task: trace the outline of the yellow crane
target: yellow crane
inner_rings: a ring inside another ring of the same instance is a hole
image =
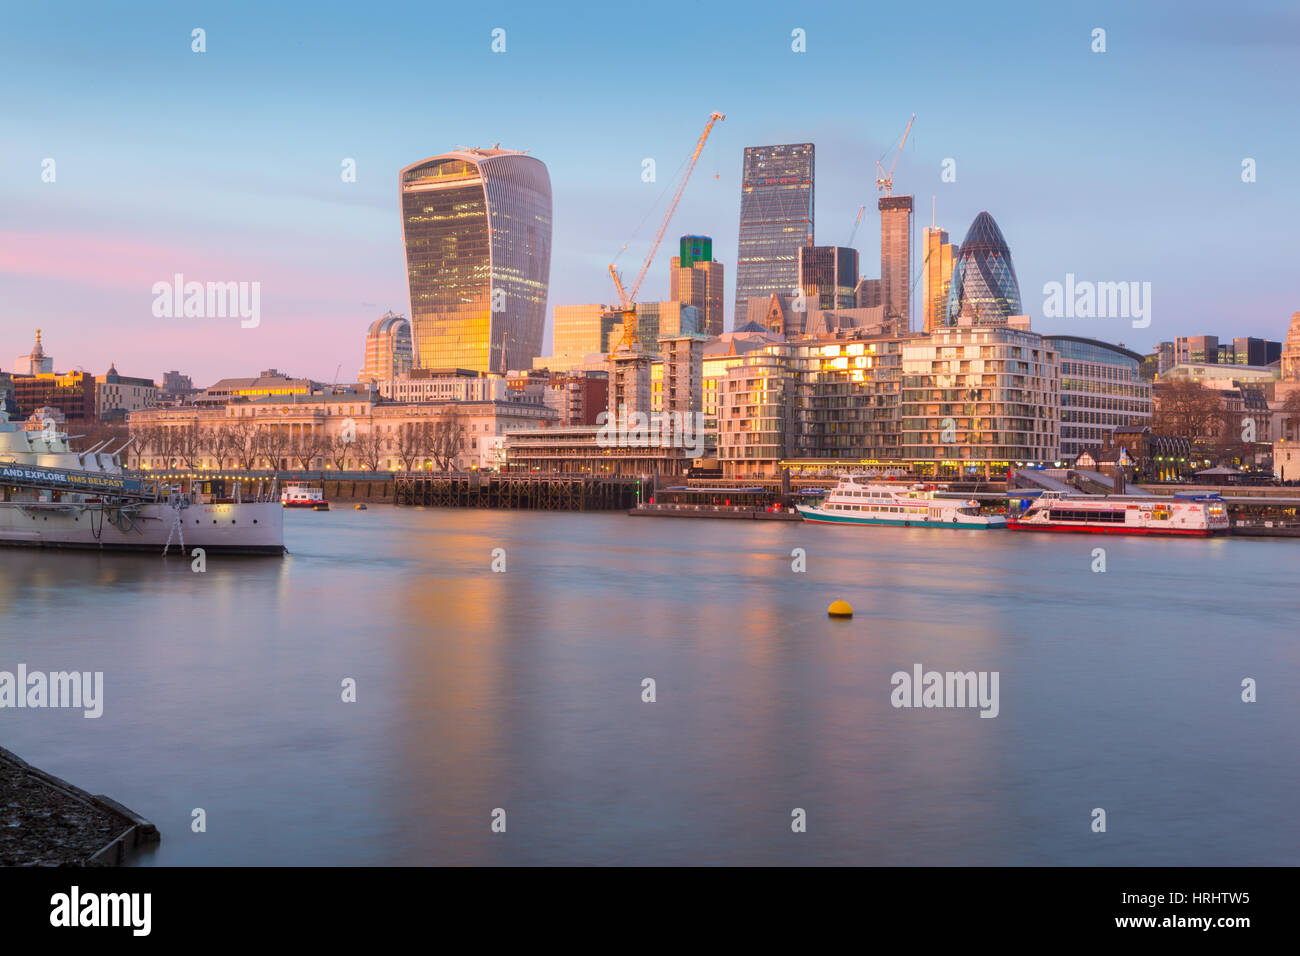
[[[714,111],[710,116],[681,177],[647,255],[631,286],[625,289],[614,264],[610,264],[609,269],[618,298],[619,307],[623,317],[623,336],[618,347],[640,348],[640,342],[636,330],[637,324],[635,306],[635,299],[651,265],[694,168],[715,123],[726,119],[724,114]]]
[[[876,180],[876,184],[886,197],[892,195],[893,173],[916,115],[912,113],[896,152],[895,157],[887,174],[878,160],[876,166],[880,175]]]

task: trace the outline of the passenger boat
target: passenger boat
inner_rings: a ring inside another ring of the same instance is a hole
[[[1229,533],[1229,520],[1225,503],[1216,495],[1177,496],[1173,498],[1138,496],[1084,496],[1046,490],[1036,498],[1025,513],[1008,521],[1008,528],[1014,531],[1044,531],[1146,535],[1205,536]]]
[[[272,482],[266,482],[267,491],[244,495],[238,485],[229,496],[222,480],[192,481],[188,487],[125,474],[120,463],[123,445],[110,452],[105,441],[79,453],[70,449],[67,435],[50,424],[35,430],[12,421],[0,406],[0,545],[111,551],[184,552],[198,547],[211,552],[283,555],[283,514],[275,499]]]
[[[858,475],[841,476],[838,483],[820,504],[812,505],[796,504],[797,509],[805,521],[824,524],[885,525],[908,527],[935,527],[980,530],[1006,527],[1006,519],[999,515],[982,515],[978,501],[939,497],[935,490],[919,484],[908,487],[864,483]]]
[[[281,497],[281,505],[286,508],[310,508],[314,510],[329,510],[329,502],[324,498],[322,490],[300,482],[290,482],[285,484]]]

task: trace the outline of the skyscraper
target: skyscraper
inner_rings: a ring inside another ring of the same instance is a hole
[[[896,319],[898,331],[910,331],[910,311],[913,196],[886,196],[879,199],[878,206],[881,216],[881,276],[883,303],[887,320]]]
[[[767,301],[771,294],[791,295],[798,282],[797,258],[798,248],[814,242],[814,144],[799,144],[747,147],[744,152],[739,240],[736,270],[735,322],[739,325],[746,314],[748,300],[753,295]]]
[[[544,163],[521,152],[493,148],[458,150],[415,163],[401,170],[399,181],[403,236],[407,267],[415,367],[503,372],[511,368],[526,368],[541,351],[547,299],[551,245],[552,209],[549,177]]]
[[[714,261],[712,254],[712,239],[705,236],[682,236],[680,242],[680,255],[672,257],[670,269],[670,300],[695,305],[700,311],[700,332],[713,336],[721,335],[724,330],[723,295],[724,272],[722,263]]]
[[[859,254],[857,250],[851,247],[806,245],[799,248],[797,254],[799,285],[805,296],[807,309],[837,310],[853,308],[857,305],[855,291],[858,281]]]
[[[942,229],[927,227],[923,230],[923,254],[921,299],[923,330],[927,333],[944,324],[948,296],[954,261],[959,247],[949,243],[948,233]]]
[[[945,320],[947,325],[956,326],[960,317],[969,316],[976,325],[1004,325],[1009,317],[1022,314],[1020,293],[1009,248],[999,228],[989,213],[982,211],[974,220],[960,247],[952,272]]]

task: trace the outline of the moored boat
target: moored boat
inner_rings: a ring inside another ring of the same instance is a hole
[[[844,475],[823,501],[814,505],[797,504],[796,508],[805,521],[826,524],[875,525],[981,530],[1006,527],[1006,519],[1000,515],[985,515],[980,513],[980,504],[977,500],[940,497],[935,489],[920,485],[906,486],[864,483],[864,476]]]
[[[1008,521],[1009,530],[1203,537],[1228,533],[1230,524],[1225,503],[1218,495],[1177,496],[1173,498],[1138,496],[1088,496],[1046,491],[1036,498],[1025,513]]]
[[[329,510],[329,502],[324,498],[322,489],[316,488],[301,482],[288,482],[284,486],[281,496],[281,505],[286,508],[307,508],[320,511]]]
[[[229,496],[222,480],[190,481],[189,488],[126,474],[121,465],[122,446],[110,452],[106,441],[79,453],[71,450],[67,435],[50,423],[37,430],[12,421],[0,408],[0,545],[111,551],[185,551],[199,548],[216,553],[284,554],[283,515],[272,491],[245,496],[237,485]]]

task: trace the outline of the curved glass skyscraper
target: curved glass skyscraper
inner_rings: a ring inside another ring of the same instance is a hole
[[[998,226],[990,214],[984,211],[975,218],[960,247],[953,268],[947,305],[945,325],[956,326],[961,316],[970,316],[975,325],[1005,324],[1010,316],[1022,314],[1021,298],[1009,248]]]
[[[411,312],[414,367],[502,372],[531,366],[532,359],[540,354],[544,330],[551,246],[552,206],[549,176],[543,162],[519,152],[494,148],[459,150],[412,164],[400,172],[400,197]]]

